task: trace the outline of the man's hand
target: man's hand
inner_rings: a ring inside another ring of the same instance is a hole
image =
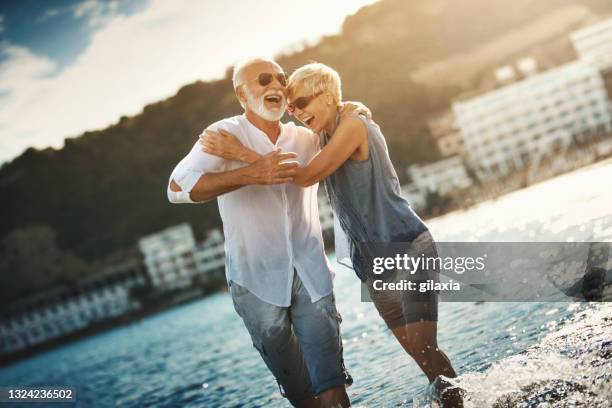
[[[369,108],[360,102],[351,101],[347,102],[343,102],[342,107],[340,111],[340,121],[347,117],[353,114],[362,114],[366,116],[368,120],[372,120],[372,113]]]
[[[283,153],[279,150],[275,150],[270,153],[260,158],[248,167],[249,171],[248,173],[251,178],[252,184],[266,185],[287,183],[292,182],[296,174],[299,163],[296,161],[286,161],[297,158],[297,154],[292,152],[288,153]]]
[[[200,138],[199,142],[203,151],[209,154],[231,160],[240,161],[248,163],[252,163],[257,160],[260,156],[243,145],[235,135],[220,128],[218,132],[207,130],[202,133],[199,137]]]

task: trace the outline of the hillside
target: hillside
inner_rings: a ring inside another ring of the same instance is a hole
[[[220,225],[216,203],[175,207],[166,201],[165,192],[168,176],[175,164],[188,150],[205,125],[221,118],[240,113],[228,78],[219,81],[198,82],[184,86],[171,98],[145,107],[142,113],[133,117],[122,117],[114,126],[68,139],[63,149],[28,150],[0,169],[0,236],[3,242],[0,259],[0,276],[12,283],[2,288],[3,297],[36,289],[31,282],[44,286],[90,270],[84,264],[133,247],[139,237],[184,221],[191,223],[200,238],[208,228]],[[557,12],[580,6],[580,18],[564,17],[568,22],[554,34],[562,37],[565,31],[612,10],[610,0],[571,1],[567,0],[496,2],[480,0],[410,2],[401,0],[384,0],[364,8],[346,19],[341,34],[323,38],[318,44],[291,55],[281,55],[278,59],[288,72],[312,60],[324,62],[341,72],[346,99],[361,100],[371,108],[387,137],[392,158],[399,173],[407,164],[431,160],[437,157],[425,130],[428,116],[447,107],[451,98],[476,86],[484,74],[506,58],[509,49],[522,50],[513,42],[524,42],[525,47],[552,40],[536,26],[526,35],[511,36],[512,32]],[[454,72],[453,81],[440,81],[439,77],[449,65],[444,63],[484,48],[487,53],[479,69]],[[21,258],[35,256],[28,247],[32,236],[41,241],[40,262],[45,263],[45,253],[54,254],[50,260],[64,259],[57,265],[70,265],[71,274],[63,274],[61,268],[52,273]],[[495,39],[502,39],[506,49],[486,46]]]

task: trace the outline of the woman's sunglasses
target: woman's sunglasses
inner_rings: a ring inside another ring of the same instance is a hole
[[[311,102],[313,99],[321,95],[325,91],[321,91],[311,96],[305,97],[300,97],[291,103],[290,102],[287,106],[287,110],[289,114],[293,114],[296,108],[302,110],[306,108]]]
[[[282,86],[286,86],[288,78],[286,73],[283,72],[281,73],[274,74],[270,73],[262,73],[258,75],[257,79],[258,83],[262,86],[266,86],[270,84],[272,82],[274,78],[276,78]]]

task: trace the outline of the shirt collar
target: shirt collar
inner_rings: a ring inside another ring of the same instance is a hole
[[[242,116],[247,125],[251,130],[255,132],[255,134],[259,136],[269,143],[272,144],[272,143],[267,134],[257,127],[247,118],[246,113],[243,113]],[[278,137],[277,140],[277,145],[285,132],[285,130],[286,124],[285,124],[280,121],[279,122],[280,128],[280,132]]]

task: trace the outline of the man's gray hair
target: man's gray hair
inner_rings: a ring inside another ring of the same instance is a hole
[[[265,58],[253,58],[249,59],[240,61],[234,65],[233,69],[233,73],[232,80],[234,89],[235,89],[246,82],[245,78],[243,76],[243,72],[245,68],[255,63],[262,62],[269,62],[275,64],[280,67],[275,61]]]

